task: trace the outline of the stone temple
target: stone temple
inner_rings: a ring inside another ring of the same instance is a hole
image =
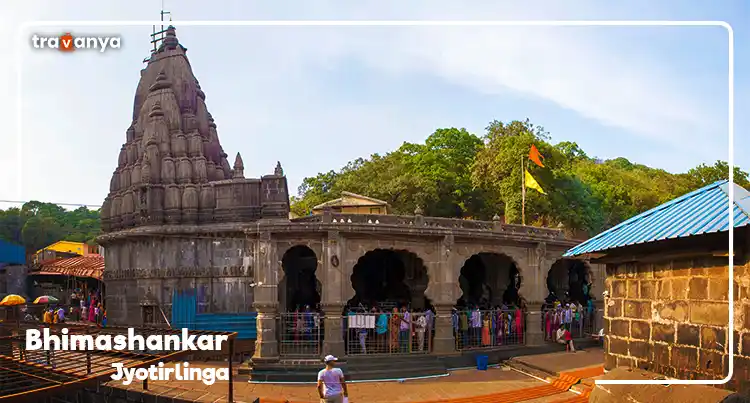
[[[586,299],[604,290],[602,266],[562,259],[563,252],[577,244],[559,230],[481,221],[425,217],[418,211],[412,216],[347,214],[331,212],[290,220],[287,182],[280,164],[270,174],[247,179],[239,152],[231,165],[219,139],[217,126],[207,108],[206,98],[172,26],[144,69],[136,90],[132,116],[102,210],[102,235],[98,240],[105,250],[106,311],[112,325],[145,325],[176,321],[179,312],[189,312],[181,323],[196,327],[197,317],[213,319],[213,326],[223,326],[221,321],[241,321],[252,317],[254,362],[275,363],[289,358],[281,338],[280,316],[304,305],[318,306],[321,324],[320,348],[294,353],[294,359],[332,354],[347,357],[341,316],[347,305],[395,295],[417,309],[429,306],[436,314],[431,356],[457,353],[451,313],[457,302],[483,300],[496,306],[508,298],[525,301],[525,330],[522,347],[545,345],[541,319],[543,302],[550,292],[575,294],[585,280],[587,284]],[[601,302],[595,304],[600,315]]]

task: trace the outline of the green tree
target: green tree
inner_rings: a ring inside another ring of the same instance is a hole
[[[477,151],[482,147],[482,140],[464,129],[437,129],[423,144],[405,143],[398,149],[383,156],[376,154],[367,159],[358,159],[337,171],[332,171],[305,179],[299,189],[299,195],[292,199],[292,211],[299,215],[307,215],[315,205],[340,197],[341,191],[348,191],[388,201],[395,213],[407,215],[413,214],[417,207],[421,207],[427,215],[451,217],[482,217],[485,206],[481,189],[473,188],[470,169]]]
[[[556,188],[554,184],[558,181],[566,181],[567,175],[555,171],[565,168],[566,162],[564,155],[545,141],[549,135],[541,128],[527,121],[512,121],[507,124],[495,121],[488,126],[483,148],[478,152],[472,168],[472,178],[475,186],[485,190],[488,194],[487,199],[492,201],[498,214],[504,214],[507,222],[521,223],[522,197],[522,165],[529,170],[548,195],[542,195],[532,190],[527,192],[526,203],[527,223],[538,221],[547,223],[552,217],[552,199],[559,199],[563,195],[554,195]],[[545,168],[538,168],[527,158],[532,145],[536,146],[544,157]]]
[[[718,181],[729,179],[729,164],[725,161],[717,161],[712,165],[701,164],[696,167],[689,170],[684,176],[690,188],[699,188]],[[750,183],[748,180],[748,173],[741,170],[739,166],[734,166],[734,183],[738,184],[746,189],[750,189]]]
[[[100,218],[98,210],[90,210],[84,207],[69,211],[56,204],[36,201],[26,202],[21,208],[10,208],[4,211],[0,210],[0,239],[23,245],[29,254],[52,243],[63,240],[93,244],[100,231]]]

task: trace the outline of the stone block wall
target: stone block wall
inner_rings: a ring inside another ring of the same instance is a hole
[[[653,263],[608,264],[605,286],[610,296],[605,302],[605,368],[611,369],[617,366],[636,367],[680,379],[723,379],[728,371],[728,332],[733,330],[729,328],[728,291],[729,282],[727,257],[707,257],[698,259],[682,259]],[[734,329],[734,379],[729,388],[747,390],[750,376],[750,267],[745,263],[734,267],[735,324]]]
[[[107,266],[104,273],[106,305],[109,323],[120,325],[142,325],[142,305],[158,305],[164,310],[167,317],[171,316],[173,291],[196,290],[199,313],[239,313],[252,311],[253,289],[250,285],[254,279],[254,259],[255,243],[241,235],[236,237],[190,238],[184,237],[145,238],[140,241],[109,244],[105,251]]]

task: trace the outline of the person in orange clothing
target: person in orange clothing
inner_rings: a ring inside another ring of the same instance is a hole
[[[392,353],[396,352],[399,346],[399,334],[401,319],[397,308],[393,308],[389,324],[390,326],[389,332],[390,336],[390,352]]]
[[[486,313],[483,320],[482,333],[481,340],[482,338],[482,345],[485,346],[490,346],[491,344],[491,338],[490,331],[491,323],[490,314]]]

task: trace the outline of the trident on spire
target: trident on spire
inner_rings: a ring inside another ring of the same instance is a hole
[[[150,51],[151,55],[157,52],[159,43],[163,41],[165,37],[166,29],[162,23],[158,32],[156,30],[156,25],[152,26],[151,42],[154,48]],[[164,11],[164,1],[162,0],[160,15],[161,21],[163,22],[166,20],[164,19],[165,15],[169,15],[169,22],[172,22],[171,12],[168,11]],[[143,59],[144,64],[149,61],[150,57]]]

